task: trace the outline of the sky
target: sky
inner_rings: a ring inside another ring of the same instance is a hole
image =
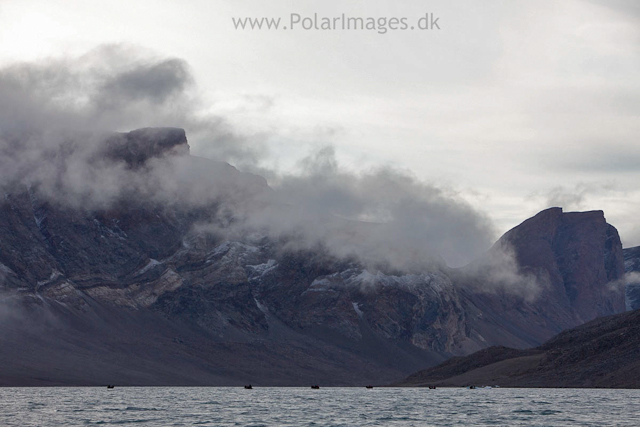
[[[244,136],[245,152],[257,153],[251,160],[233,153],[225,159],[239,167],[261,172],[270,180],[277,178],[268,171],[305,174],[305,158],[329,148],[342,169],[355,176],[370,176],[372,168],[388,167],[461,198],[493,221],[496,237],[546,207],[561,206],[566,210],[604,210],[608,221],[619,229],[625,247],[640,245],[640,140],[640,6],[634,1],[446,1],[241,1],[155,1],[0,0],[0,66],[65,57],[78,58],[106,44],[160,58],[178,58],[192,75],[198,114],[223,117],[235,134]],[[283,25],[290,24],[292,13],[304,17],[340,17],[343,13],[348,17],[406,18],[411,26],[428,13],[437,18],[439,29],[421,30],[306,30],[301,27],[277,30],[235,29],[233,18],[281,18]],[[221,141],[200,137],[176,116],[176,122],[165,125],[186,127],[193,154],[219,158]]]

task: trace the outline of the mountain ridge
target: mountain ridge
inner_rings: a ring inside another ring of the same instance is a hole
[[[503,347],[491,347],[465,357],[453,358],[435,367],[415,373],[395,385],[404,386],[446,386],[497,385],[504,387],[573,387],[640,388],[640,381],[635,374],[640,368],[640,346],[638,342],[640,323],[640,310],[628,312],[596,319],[583,325],[564,331],[540,346],[532,349],[522,350]]]
[[[104,382],[133,385],[236,385],[247,381],[264,385],[306,385],[310,382],[331,385],[350,385],[390,382],[455,355],[464,355],[491,345],[508,345],[523,348],[538,345],[561,330],[599,315],[624,310],[622,294],[605,286],[620,275],[623,267],[620,238],[601,213],[564,213],[559,207],[546,210],[507,233],[482,260],[467,268],[455,269],[430,263],[422,272],[372,268],[353,257],[338,257],[321,245],[300,248],[289,234],[275,238],[259,232],[237,233],[245,211],[275,205],[277,214],[288,209],[270,200],[272,193],[264,178],[239,171],[230,165],[190,156],[184,130],[170,128],[134,130],[107,140],[107,156],[121,174],[132,179],[130,187],[108,196],[80,193],[67,204],[37,186],[11,184],[0,203],[0,286],[2,290],[2,341],[7,351],[0,355],[0,385],[100,384]],[[551,235],[574,255],[567,261],[547,237]],[[592,297],[598,309],[589,311],[583,302]],[[541,242],[539,251],[530,252],[531,240]],[[574,287],[579,278],[585,286]]]

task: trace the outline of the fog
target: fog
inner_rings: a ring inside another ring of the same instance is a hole
[[[26,185],[58,203],[89,209],[106,208],[133,190],[154,201],[199,207],[225,199],[236,217],[233,233],[258,229],[273,237],[296,235],[295,244],[306,248],[321,244],[338,256],[356,256],[366,262],[385,262],[394,267],[415,269],[442,260],[452,266],[461,266],[488,249],[495,237],[494,227],[486,214],[473,208],[455,190],[420,181],[410,172],[387,167],[370,168],[361,172],[353,172],[341,165],[332,146],[324,146],[300,159],[295,173],[266,167],[262,161],[268,151],[262,137],[238,126],[231,126],[227,117],[207,113],[207,105],[198,95],[198,87],[187,63],[179,58],[165,58],[125,46],[104,46],[78,57],[52,58],[38,62],[13,64],[0,69],[0,181],[7,192],[15,184]],[[132,168],[124,162],[106,159],[101,155],[105,142],[113,131],[125,131],[148,126],[174,126],[186,129],[188,141],[204,148],[212,163],[205,163],[180,155],[149,160],[144,168]],[[258,171],[269,180],[271,190],[260,191],[261,178],[236,173],[219,162],[227,162],[247,171]]]

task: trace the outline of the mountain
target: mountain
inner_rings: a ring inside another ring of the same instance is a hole
[[[626,294],[627,310],[633,310],[640,309],[640,276],[632,276],[632,280],[626,286]],[[631,275],[640,273],[640,246],[636,247],[624,249],[624,259],[625,271]]]
[[[479,313],[475,328],[480,337],[493,344],[524,348],[538,345],[564,329],[574,327],[597,317],[625,311],[624,295],[619,289],[606,285],[622,279],[624,275],[624,261],[621,242],[616,229],[607,223],[602,211],[564,213],[561,208],[550,208],[539,213],[508,232],[500,238],[484,257],[456,274],[456,282],[467,297],[466,311]],[[513,272],[503,263],[504,253],[513,256],[518,273],[515,281]]]
[[[396,385],[409,386],[425,386],[429,385],[444,386],[495,385],[514,387],[589,387],[640,388],[640,380],[636,374],[640,369],[640,310],[633,311],[597,319],[576,328],[565,331],[538,347],[527,350],[520,350],[503,347],[491,347],[468,356],[453,358],[435,367],[415,373]]]
[[[624,268],[621,240],[602,212],[564,213],[559,207],[546,210],[505,234],[485,256],[461,270],[430,262],[420,271],[401,271],[385,266],[371,267],[354,258],[338,258],[320,243],[312,247],[296,245],[296,235],[273,236],[247,224],[247,212],[259,211],[281,216],[294,207],[278,203],[264,177],[241,172],[227,164],[191,156],[184,130],[173,128],[146,128],[126,133],[106,135],[97,145],[67,144],[50,156],[55,173],[46,181],[21,180],[4,183],[0,211],[0,385],[87,385],[112,383],[126,385],[236,385],[249,382],[258,385],[356,385],[391,382],[442,361],[495,345],[525,348],[540,344],[562,330],[595,318],[625,310],[622,292],[606,285],[621,278]],[[89,167],[74,170],[80,160]]]

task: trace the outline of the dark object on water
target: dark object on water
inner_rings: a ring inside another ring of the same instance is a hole
[[[108,390],[109,389],[112,389],[116,386],[112,385],[107,385]]]
[[[313,385],[312,384],[311,389],[318,389],[321,387],[318,385]]]
[[[373,389],[373,386],[371,385],[367,385],[366,388],[369,389]]]
[[[249,385],[245,385],[244,388],[247,389],[252,389],[252,385],[250,383]]]
[[[436,386],[428,386],[429,389],[436,389]]]
[[[475,389],[476,387],[473,385],[471,385],[467,388],[471,389]]]

